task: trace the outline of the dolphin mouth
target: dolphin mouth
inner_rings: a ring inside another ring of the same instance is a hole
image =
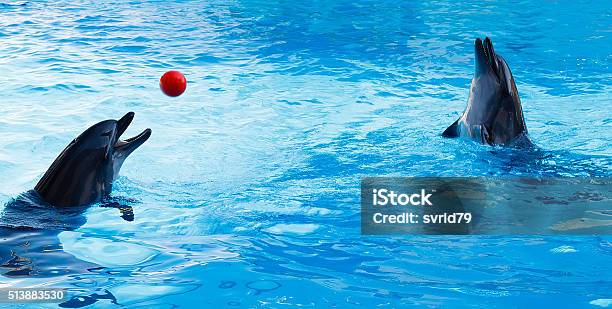
[[[123,133],[124,133],[131,123],[133,119],[135,114],[133,112],[129,112],[117,121],[116,131],[114,145],[115,151],[123,154],[128,155],[144,143],[151,135],[152,130],[148,128],[139,134],[133,137],[128,138],[124,140],[119,139]]]
[[[497,56],[495,53],[492,42],[487,36],[483,42],[479,37],[475,41],[475,51],[476,75],[484,74],[491,71],[499,77],[498,72],[499,68],[497,60]]]

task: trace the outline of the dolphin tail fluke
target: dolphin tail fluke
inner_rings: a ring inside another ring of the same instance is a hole
[[[442,136],[448,138],[455,138],[459,136],[458,127],[458,121],[460,120],[456,120],[453,124],[448,127],[443,133]]]

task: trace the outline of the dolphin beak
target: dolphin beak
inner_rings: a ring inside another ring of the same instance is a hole
[[[490,38],[486,37],[484,43],[484,48],[489,60],[489,63],[494,73],[499,76],[499,68],[497,59],[497,55],[495,53],[492,42]]]
[[[475,41],[474,45],[475,49],[475,72],[476,76],[486,73],[489,67],[488,65],[488,61],[483,44],[482,40],[478,37]]]
[[[476,76],[486,73],[490,70],[497,74],[498,70],[498,65],[492,42],[487,36],[484,41],[484,42],[479,38],[476,39],[474,44],[475,46],[475,72]]]
[[[116,139],[120,139],[118,138],[124,133],[127,128],[131,123],[134,117],[134,112],[129,112],[117,121],[116,134]]]
[[[151,135],[152,130],[148,128],[139,134],[133,137],[123,140],[120,139],[121,135],[125,132],[127,128],[130,124],[134,117],[134,112],[129,112],[117,121],[116,134],[115,136],[116,140],[114,146],[115,153],[119,154],[124,157],[126,157],[145,142]]]

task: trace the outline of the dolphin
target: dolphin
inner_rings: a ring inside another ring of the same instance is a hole
[[[118,120],[106,120],[93,125],[72,141],[58,156],[34,188],[43,200],[52,205],[61,207],[82,206],[98,202],[103,198],[110,195],[113,181],[117,178],[120,168],[127,157],[150,137],[152,129],[147,129],[135,137],[122,140],[120,138],[132,121],[134,116],[134,112],[129,112]]]
[[[443,136],[451,138],[458,137],[467,137],[484,144],[518,147],[533,146],[529,139],[518,92],[513,76],[507,63],[502,56],[495,52],[491,41],[487,36],[483,42],[479,37],[475,41],[475,73],[471,84],[470,93],[466,108],[461,117],[443,132]]]
[[[63,231],[75,230],[87,222],[84,213],[92,203],[103,202],[100,206],[119,209],[122,220],[134,221],[133,210],[129,204],[133,201],[110,196],[113,184],[125,159],[151,136],[151,130],[147,129],[135,137],[123,140],[119,139],[133,119],[134,113],[130,112],[118,120],[106,120],[91,126],[70,143],[54,161],[34,189],[21,194],[7,203],[2,210],[0,218],[0,270],[5,277],[22,277],[37,276],[46,277],[72,273],[78,269],[91,269],[98,266],[81,261],[62,251],[57,235]]]

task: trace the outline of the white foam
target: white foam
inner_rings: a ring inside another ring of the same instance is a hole
[[[554,253],[572,253],[579,252],[571,246],[564,245],[566,246],[562,246],[551,249],[550,251]]]
[[[593,305],[603,307],[608,307],[612,305],[612,299],[598,299],[591,301],[590,304]]]
[[[312,233],[320,227],[316,224],[278,224],[263,230],[273,234],[293,234],[304,235]]]

